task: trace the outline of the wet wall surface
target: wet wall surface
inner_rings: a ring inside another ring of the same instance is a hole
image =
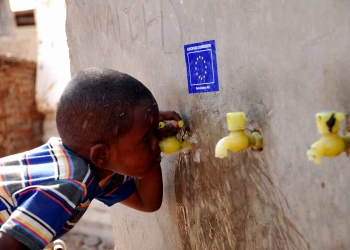
[[[350,230],[349,208],[350,198],[347,194],[350,187],[349,159],[343,154],[333,159],[322,158],[323,164],[319,166],[307,160],[306,152],[312,143],[319,139],[315,121],[315,114],[323,110],[338,110],[348,114],[350,110],[350,70],[349,20],[350,6],[346,1],[237,1],[155,1],[73,1],[67,0],[67,35],[70,54],[72,75],[82,68],[95,66],[112,68],[132,75],[147,85],[154,94],[161,109],[178,111],[191,131],[192,153],[187,155],[165,156],[162,162],[164,185],[164,196],[162,208],[155,213],[143,214],[117,205],[113,207],[113,222],[116,249],[345,249],[350,248],[349,234]],[[183,45],[215,39],[219,79],[219,92],[188,94],[186,68]],[[227,135],[226,112],[243,111],[247,116],[247,133],[258,129],[264,137],[264,149],[260,151],[247,150],[239,153],[229,153],[228,157],[220,159],[213,157],[216,141]]]

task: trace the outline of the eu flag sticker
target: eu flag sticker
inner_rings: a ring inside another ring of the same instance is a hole
[[[184,45],[185,57],[187,70],[188,88],[189,93],[212,92],[219,90],[218,76],[217,69],[215,40],[198,43]]]

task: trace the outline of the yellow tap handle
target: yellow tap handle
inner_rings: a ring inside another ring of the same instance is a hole
[[[160,148],[162,153],[168,154],[172,154],[181,150],[184,152],[188,152],[190,149],[190,144],[187,139],[183,140],[178,139],[175,135],[175,133],[166,137],[161,141],[159,143]],[[163,128],[165,127],[167,123],[171,123],[175,121],[173,120],[165,120],[161,122],[159,122],[159,128]],[[182,128],[184,126],[184,122],[181,120],[177,122],[178,127]]]
[[[174,121],[172,120],[163,120],[165,121],[159,122],[159,128],[164,128],[167,123],[172,122]],[[182,128],[184,124],[183,120],[181,120],[177,122],[178,126],[181,128]]]
[[[169,137],[165,137],[161,142],[160,140],[159,144],[161,151],[162,152],[166,154],[172,154],[177,152],[181,150],[183,152],[189,152],[191,148],[190,142],[189,142],[187,138],[183,139],[183,140],[175,138],[177,137],[175,136],[167,136]]]

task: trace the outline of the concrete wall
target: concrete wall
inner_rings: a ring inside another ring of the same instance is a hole
[[[69,80],[70,80],[69,59],[68,49],[65,30],[66,11],[65,0],[59,0],[49,1],[43,0],[37,1],[36,16],[38,39],[38,50],[37,61],[38,65],[37,70],[36,93],[35,97],[38,104],[38,110],[44,114],[45,114],[43,140],[46,141],[53,136],[58,136],[55,120],[55,114],[57,107],[58,101],[63,90]]]
[[[36,26],[34,25],[25,26],[17,27],[16,25],[14,13],[11,11],[8,0],[0,0],[0,54],[14,57],[24,59],[24,60],[36,62],[37,56],[37,41]]]
[[[318,139],[314,114],[325,109],[333,109],[350,113],[350,43],[350,5],[348,1],[335,0],[285,1],[260,0],[256,1],[231,0],[213,1],[175,1],[171,0],[117,1],[67,0],[67,33],[72,75],[82,68],[93,66],[108,67],[131,74],[147,85],[154,94],[161,108],[178,110],[193,133],[193,150],[191,156],[177,155],[165,158],[162,163],[164,183],[164,204],[158,212],[150,214],[136,212],[119,205],[113,206],[113,221],[116,249],[350,249],[350,198],[347,194],[350,187],[349,159],[343,154],[336,158],[323,160],[323,165],[317,166],[307,160],[306,151],[311,144]],[[191,95],[187,93],[187,81],[183,45],[215,39],[216,43],[220,88],[219,92]],[[224,159],[214,158],[214,148],[217,141],[228,134],[225,114],[234,111],[244,111],[247,115],[247,125],[250,130],[257,129],[261,131],[265,140],[264,150],[260,152],[249,150],[231,155]]]
[[[14,28],[15,24],[14,21],[14,16],[11,14],[10,9],[9,1],[7,0],[0,0],[0,37],[13,35]]]
[[[33,26],[25,26],[17,27],[14,31],[14,36],[6,36],[0,37],[0,54],[7,55],[14,57],[23,59],[28,61],[37,62],[37,41],[36,26],[32,25]]]
[[[26,26],[15,27],[12,31],[11,36],[0,36],[0,54],[6,55],[14,57],[23,59],[28,61],[37,62],[37,54],[38,50],[37,49],[38,45],[37,40],[36,25],[30,25]],[[13,13],[9,12],[9,15]]]

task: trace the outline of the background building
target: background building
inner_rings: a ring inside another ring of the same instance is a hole
[[[64,0],[55,0],[51,1],[41,0],[0,0],[0,127],[0,157],[25,151],[38,146],[53,136],[58,136],[55,121],[55,113],[59,98],[65,86],[70,79],[70,67],[67,40],[65,31],[66,13],[66,5]],[[75,235],[77,241],[81,246],[98,243],[101,239],[106,244],[113,245],[113,235],[108,206],[94,200],[89,210],[72,232],[97,237],[92,239]]]

